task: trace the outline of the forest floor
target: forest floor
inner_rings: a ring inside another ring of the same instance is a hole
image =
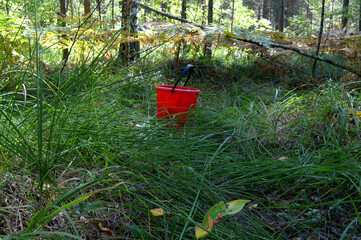
[[[224,217],[210,233],[207,239],[361,239],[361,175],[360,82],[340,83],[330,73],[316,84],[310,80],[304,84],[304,77],[290,72],[285,81],[277,74],[261,70],[252,59],[233,65],[220,60],[209,64],[190,61],[165,61],[154,63],[139,63],[116,74],[102,66],[100,70],[80,67],[59,77],[59,72],[44,76],[44,82],[58,81],[57,85],[65,86],[60,93],[45,86],[41,93],[45,99],[42,105],[35,99],[37,89],[29,88],[26,92],[20,87],[9,94],[2,93],[2,123],[1,136],[3,140],[1,154],[2,167],[0,235],[5,239],[195,239],[195,225],[200,223],[209,209],[217,203],[241,199],[250,201],[239,213]],[[184,127],[173,127],[174,121],[159,121],[156,117],[156,85],[173,83],[188,63],[195,64],[195,70],[187,85],[201,90],[195,110]],[[153,216],[149,210],[161,208],[167,213],[159,217]]]

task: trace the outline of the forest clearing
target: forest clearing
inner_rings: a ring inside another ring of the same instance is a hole
[[[361,240],[361,33],[361,3],[354,0],[216,0],[148,1],[126,0],[1,0],[0,5],[0,171],[1,178],[0,235],[1,239],[233,239],[289,239],[293,240],[340,239]],[[177,105],[166,105],[179,97]]]

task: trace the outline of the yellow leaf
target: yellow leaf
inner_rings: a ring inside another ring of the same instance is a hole
[[[361,117],[361,112],[357,112],[356,115],[359,117]]]
[[[99,227],[103,233],[107,236],[112,236],[113,235],[110,229],[108,228],[103,227],[102,223],[97,224],[99,225]]]
[[[195,228],[195,231],[196,239],[204,238],[205,237],[212,231],[213,225],[213,220],[211,216],[207,213],[207,218],[206,225],[201,227],[204,227],[202,228],[197,225]],[[205,229],[207,230],[204,230]]]
[[[166,211],[165,211],[161,208],[157,208],[149,211],[151,212],[153,216],[158,217],[160,217],[164,215],[164,214],[169,217],[172,215],[168,212]]]

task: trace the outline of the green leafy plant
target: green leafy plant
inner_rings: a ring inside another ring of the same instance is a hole
[[[213,227],[214,226],[218,225],[218,221],[215,219],[223,219],[223,216],[235,214],[242,210],[245,205],[250,200],[234,200],[225,204],[223,201],[215,205],[211,208],[209,209],[204,218],[201,225],[195,227],[195,235],[197,239],[203,238],[207,236],[212,231]]]

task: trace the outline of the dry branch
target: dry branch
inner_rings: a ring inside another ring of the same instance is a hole
[[[333,65],[340,68],[355,74],[360,77],[361,77],[361,72],[349,67],[342,65],[331,60],[323,57],[306,52],[298,48],[291,46],[275,43],[268,43],[266,44],[260,41],[259,41],[252,39],[248,39],[239,37],[229,34],[226,37],[237,40],[253,44],[260,46],[264,46],[266,45],[275,48],[281,48],[283,49],[292,51],[304,56]]]
[[[199,24],[195,23],[194,23],[186,19],[172,15],[168,13],[161,11],[146,4],[140,2],[136,0],[130,0],[130,2],[139,6],[150,11],[152,11],[158,14],[166,17],[172,19],[182,22],[189,23],[201,28],[205,27]]]

